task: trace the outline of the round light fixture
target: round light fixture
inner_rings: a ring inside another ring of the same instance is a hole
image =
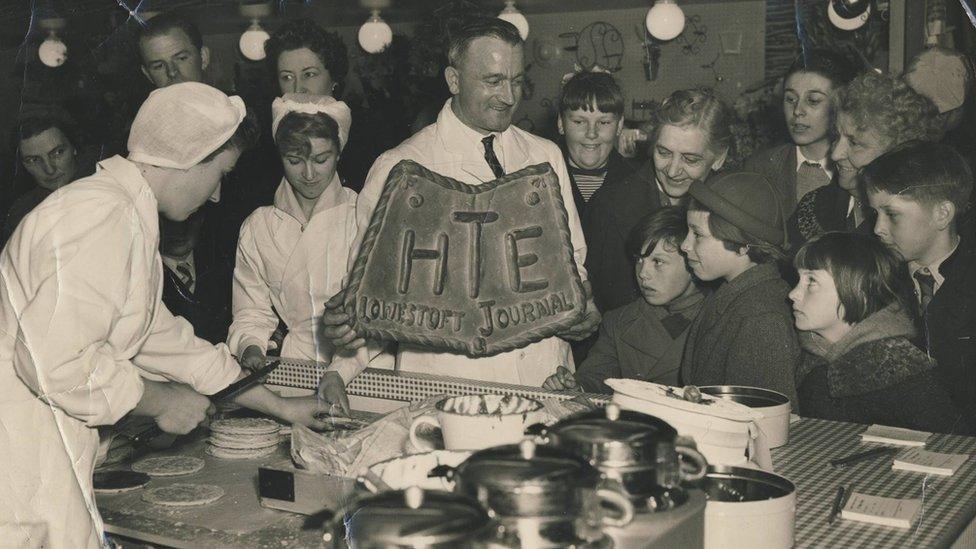
[[[362,48],[367,52],[372,54],[379,53],[386,49],[392,41],[393,33],[391,27],[379,16],[379,10],[374,9],[369,19],[361,27],[358,34],[358,40]]]
[[[252,61],[259,61],[265,59],[266,55],[265,48],[265,43],[271,36],[261,26],[258,20],[255,19],[247,30],[241,36],[239,43],[240,50],[245,57]]]
[[[506,0],[504,9],[499,13],[498,18],[506,21],[514,25],[518,30],[523,41],[526,40],[529,34],[529,24],[526,18],[515,6],[515,0]]]
[[[39,18],[38,25],[41,30],[47,31],[48,35],[46,39],[41,43],[38,49],[38,56],[41,62],[46,66],[54,68],[62,66],[67,61],[67,47],[63,41],[59,38],[58,33],[66,27],[67,23],[66,19],[60,17],[53,16],[49,17]]]
[[[870,0],[829,0],[827,9],[828,13],[828,18],[833,25],[841,30],[852,31],[859,29],[866,24],[871,14],[871,7]]]
[[[50,35],[43,41],[38,50],[38,55],[42,63],[47,66],[54,68],[62,66],[67,61],[67,47],[52,30]]]
[[[657,0],[654,5],[647,14],[645,22],[648,31],[655,38],[662,41],[666,41],[671,40],[680,35],[684,28],[685,24],[685,16],[680,7],[676,4],[675,0]]]

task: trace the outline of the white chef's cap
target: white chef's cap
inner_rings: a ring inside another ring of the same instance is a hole
[[[339,147],[340,151],[346,145],[352,121],[350,108],[343,102],[336,100],[330,96],[299,93],[289,93],[275,99],[272,105],[272,135],[277,140],[276,132],[282,119],[288,114],[294,112],[306,114],[325,114],[334,120],[337,124],[340,142]]]
[[[135,161],[166,168],[186,169],[191,168],[226,143],[233,135],[246,114],[246,108],[242,99],[236,96],[229,97],[213,87],[201,83],[185,82],[154,90],[141,106],[132,125],[128,139],[129,159]]]

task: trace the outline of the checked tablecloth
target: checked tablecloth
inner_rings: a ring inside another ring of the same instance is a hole
[[[791,426],[789,444],[772,451],[775,472],[793,481],[798,491],[795,525],[795,547],[825,548],[882,547],[903,548],[948,547],[976,515],[976,460],[972,459],[962,466],[953,476],[947,477],[891,470],[892,456],[884,456],[841,467],[832,467],[828,461],[874,447],[860,442],[860,435],[867,427],[863,425],[805,418]],[[912,529],[906,530],[837,519],[831,524],[826,523],[839,485],[849,486],[856,491],[877,496],[923,499],[922,515]],[[926,449],[934,452],[976,454],[976,438],[935,434],[927,442]]]

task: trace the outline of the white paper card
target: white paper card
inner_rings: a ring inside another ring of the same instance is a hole
[[[931,452],[917,447],[902,451],[894,459],[892,469],[917,472],[936,475],[951,476],[971,457],[967,454],[954,454]]]
[[[921,510],[922,501],[918,499],[902,499],[868,495],[854,492],[848,500],[841,512],[841,518],[850,520],[900,528],[910,528]]]
[[[873,442],[891,445],[914,446],[924,446],[926,442],[932,433],[875,424],[871,426],[860,435],[863,442]]]

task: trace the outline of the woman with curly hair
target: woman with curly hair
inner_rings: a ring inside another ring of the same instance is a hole
[[[704,180],[709,174],[723,166],[732,144],[732,110],[709,89],[694,88],[675,91],[662,103],[652,120],[655,129],[650,138],[652,157],[631,176],[618,183],[601,187],[590,200],[582,220],[588,246],[586,268],[593,286],[594,297],[599,310],[607,311],[629,303],[640,296],[632,273],[632,258],[627,249],[626,242],[631,230],[643,216],[666,205],[681,205],[687,202],[688,189],[694,181]]]
[[[831,154],[835,173],[833,184],[811,191],[801,199],[789,223],[790,245],[797,246],[817,235],[830,231],[855,230],[859,232],[871,232],[874,222],[862,208],[862,199],[858,194],[856,181],[859,170],[884,153],[908,141],[935,141],[939,139],[938,112],[930,100],[916,92],[900,78],[869,72],[858,76],[836,94],[833,100],[836,116],[834,127],[836,135]]]

